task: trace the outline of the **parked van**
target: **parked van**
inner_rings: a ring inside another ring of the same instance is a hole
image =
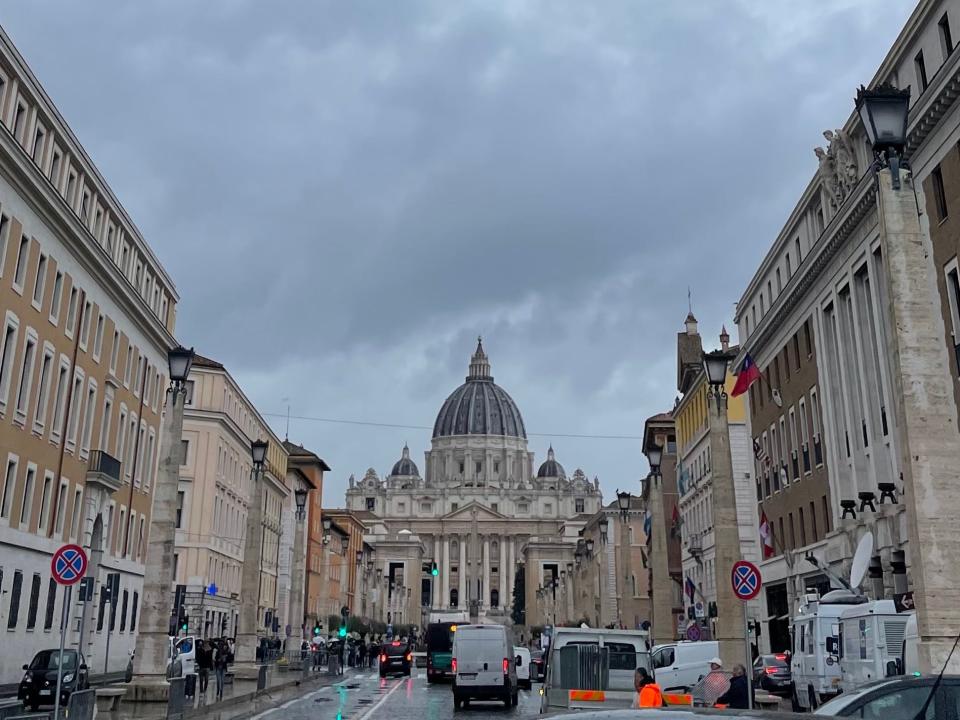
[[[501,700],[507,708],[518,705],[518,689],[513,644],[508,637],[506,628],[502,625],[485,624],[481,625],[459,625],[454,635],[452,653],[453,692],[455,709],[469,706],[470,700]]]
[[[186,677],[197,672],[196,665],[196,636],[174,637],[169,635],[169,655],[167,664],[168,672],[168,677]],[[175,672],[179,666],[179,675]]]
[[[916,612],[907,615],[907,622],[902,650],[902,669],[904,674],[908,675],[912,675],[919,672],[919,661],[918,656],[919,636]]]
[[[529,690],[532,686],[532,675],[533,669],[531,663],[531,654],[528,648],[520,646],[515,646],[514,651],[517,679],[519,686]]]
[[[634,686],[634,673],[639,666],[652,671],[649,647],[649,632],[644,630],[599,629],[587,628],[556,628],[548,651],[541,705],[542,713],[560,710],[594,710],[631,707],[636,693]]]
[[[840,614],[840,631],[838,640],[828,648],[838,650],[841,669],[841,692],[851,692],[872,681],[901,674],[906,629],[910,615],[898,613],[893,600],[884,599],[850,607]]]
[[[680,641],[654,646],[651,657],[656,681],[664,692],[685,692],[694,686],[710,672],[709,660],[720,655],[718,641]]]

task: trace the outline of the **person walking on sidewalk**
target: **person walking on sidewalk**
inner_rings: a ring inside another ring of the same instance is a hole
[[[199,690],[202,695],[206,693],[209,679],[209,673],[213,666],[212,659],[212,651],[209,641],[200,640],[198,644],[196,658],[199,677]]]
[[[228,666],[229,652],[225,642],[221,641],[215,648],[213,660],[213,664],[215,673],[216,689],[216,698],[218,701],[222,700],[226,671]]]

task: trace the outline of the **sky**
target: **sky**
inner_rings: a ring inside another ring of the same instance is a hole
[[[0,21],[173,278],[182,299],[177,309],[177,340],[223,363],[280,436],[288,438],[318,453],[330,466],[323,493],[326,506],[342,506],[348,476],[388,472],[406,441],[421,469],[438,409],[464,378],[478,335],[482,335],[496,381],[518,402],[539,465],[551,443],[568,474],[581,467],[611,499],[617,488],[636,492],[648,468],[638,441],[646,417],[671,408],[676,397],[675,341],[691,302],[707,350],[716,346],[723,323],[732,333],[736,302],[813,174],[823,130],[841,126],[851,113],[856,86],[869,81],[916,3],[911,0],[640,0],[232,1],[6,0]]]

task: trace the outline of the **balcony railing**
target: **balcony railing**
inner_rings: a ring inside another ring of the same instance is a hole
[[[689,553],[694,556],[699,556],[703,550],[703,540],[701,534],[697,533],[698,534],[693,534],[688,538],[687,547]]]
[[[104,451],[100,450],[91,453],[88,465],[88,473],[95,473],[100,474],[112,479],[117,482],[120,482],[121,462]]]

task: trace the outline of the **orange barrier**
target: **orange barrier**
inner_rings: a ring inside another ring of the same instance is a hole
[[[605,694],[603,691],[593,690],[575,690],[569,690],[569,699],[572,703],[574,701],[585,702],[605,702]]]
[[[665,693],[663,696],[665,705],[684,705],[693,706],[693,698],[692,694]]]

